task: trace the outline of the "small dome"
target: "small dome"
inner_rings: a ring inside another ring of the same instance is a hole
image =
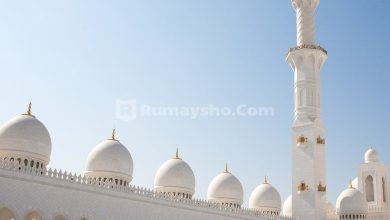
[[[193,172],[190,166],[183,160],[179,156],[177,151],[176,157],[172,158],[161,165],[157,172],[155,176],[154,183],[154,187],[157,192],[166,193],[172,193],[174,196],[179,194],[185,197],[191,198],[195,191],[195,177]]]
[[[232,174],[226,168],[224,172],[218,175],[213,179],[209,185],[207,195],[208,201],[216,203],[225,204],[237,207],[241,206],[243,202],[243,189],[241,184],[239,180]]]
[[[350,186],[350,187],[342,192],[339,196],[336,203],[336,210],[338,215],[348,215],[350,214],[365,215],[367,212],[368,207],[363,194],[358,190]]]
[[[290,195],[285,201],[283,205],[282,214],[283,216],[292,217],[292,195]]]
[[[115,130],[113,133],[113,138],[104,141],[97,145],[89,154],[87,159],[85,175],[90,177],[116,180],[121,181],[122,180],[128,183],[132,180],[133,170],[133,160],[130,153],[124,145],[115,139]]]
[[[263,212],[272,213],[276,213],[277,215],[280,211],[281,207],[281,199],[280,195],[276,189],[265,180],[263,184],[259,185],[252,193],[249,200],[249,208],[257,210]]]
[[[376,150],[375,150],[371,148],[367,150],[364,157],[365,157],[365,163],[379,162],[379,156]]]
[[[19,115],[11,119],[3,125],[0,129],[0,155],[3,157],[15,158],[19,158],[22,160],[34,161],[40,162],[46,165],[50,162],[51,148],[51,139],[48,131],[44,124],[38,120],[35,116],[31,115],[31,105],[30,105],[28,114]]]

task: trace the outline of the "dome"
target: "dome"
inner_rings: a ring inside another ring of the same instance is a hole
[[[280,195],[276,189],[271,185],[268,183],[266,179],[265,179],[264,183],[258,186],[252,193],[249,200],[249,208],[264,212],[279,213],[281,208],[281,199]]]
[[[31,103],[29,107],[28,113],[14,117],[4,124],[0,129],[0,155],[3,157],[15,158],[19,158],[26,161],[31,161],[31,165],[35,161],[40,162],[46,166],[50,162],[51,148],[51,139],[48,131],[44,124],[31,114]]]
[[[228,171],[226,167],[224,172],[218,175],[213,179],[209,185],[208,189],[207,196],[208,201],[216,203],[225,204],[236,206],[241,206],[243,202],[243,189],[241,184],[239,180],[232,174]]]
[[[117,181],[125,181],[124,185],[132,180],[133,170],[133,161],[130,153],[124,145],[115,139],[115,131],[114,129],[112,138],[104,141],[97,145],[90,153],[87,158],[85,175],[90,177],[106,179],[111,179]]]
[[[171,193],[174,195],[183,195],[184,197],[191,198],[195,191],[195,177],[193,172],[190,166],[183,160],[179,156],[177,150],[176,157],[170,159],[162,164],[158,170],[155,176],[154,183],[154,188],[157,192],[166,193]]]
[[[283,216],[292,217],[292,195],[290,195],[285,201],[283,205],[282,214]]]
[[[379,156],[376,150],[375,150],[371,148],[367,150],[364,157],[365,159],[365,163],[379,162]]]
[[[337,200],[336,205],[337,214],[341,215],[358,214],[358,215],[362,214],[366,214],[367,212],[368,207],[363,194],[358,190],[350,186],[350,187],[342,192],[339,196]]]

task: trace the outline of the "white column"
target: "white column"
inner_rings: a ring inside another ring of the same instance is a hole
[[[294,8],[296,12],[297,22],[297,44],[300,45],[314,45],[315,43],[315,12],[317,7],[319,3],[319,0],[292,0],[292,3]]]

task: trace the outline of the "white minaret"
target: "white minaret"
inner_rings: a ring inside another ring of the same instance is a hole
[[[315,13],[320,0],[291,0],[297,16],[297,42],[298,46],[289,50],[286,59],[292,68],[294,73],[295,113],[293,126],[292,163],[292,216],[301,220],[326,220],[326,180],[325,157],[325,145],[324,130],[321,119],[320,108],[320,71],[323,64],[327,58],[327,52],[322,48],[316,44],[315,35]]]

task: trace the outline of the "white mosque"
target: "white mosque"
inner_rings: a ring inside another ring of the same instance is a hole
[[[47,128],[32,113],[30,104],[27,112],[9,120],[0,129],[0,220],[119,220],[123,219],[146,220],[265,220],[269,219],[292,220],[334,220],[338,219],[353,220],[363,219],[372,220],[390,220],[389,196],[390,183],[387,177],[387,166],[380,161],[378,153],[372,148],[368,149],[364,156],[364,162],[358,166],[357,178],[339,196],[334,207],[326,198],[326,182],[325,135],[320,112],[320,70],[327,57],[327,52],[315,43],[315,12],[320,0],[291,0],[297,15],[297,47],[289,49],[286,59],[294,71],[295,114],[293,125],[292,148],[292,185],[291,194],[282,206],[281,198],[277,190],[266,180],[253,190],[248,203],[250,207],[243,207],[243,188],[240,181],[227,168],[210,182],[206,199],[194,198],[195,186],[195,176],[190,166],[180,156],[178,150],[175,156],[162,164],[155,175],[154,188],[150,189],[132,185],[133,167],[132,156],[125,146],[116,138],[114,129],[111,137],[97,145],[89,154],[84,175],[76,174],[48,167],[51,154],[51,139]]]

